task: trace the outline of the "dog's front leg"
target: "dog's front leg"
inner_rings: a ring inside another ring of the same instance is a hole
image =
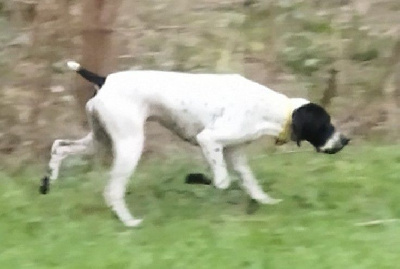
[[[262,189],[258,183],[249,166],[247,160],[245,153],[241,150],[240,146],[234,146],[230,147],[227,147],[224,152],[226,159],[228,163],[234,170],[239,176],[242,180],[243,188],[247,191],[251,198],[261,203],[266,204],[274,204],[279,203],[282,199],[275,199],[271,197],[266,193]]]
[[[197,140],[201,148],[206,160],[211,168],[213,173],[213,180],[215,187],[220,189],[224,189],[228,188],[231,182],[228,173],[226,163],[224,159],[223,152],[223,145],[219,143],[215,140],[211,131],[205,130],[197,135]]]

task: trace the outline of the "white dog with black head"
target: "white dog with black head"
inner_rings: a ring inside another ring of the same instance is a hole
[[[47,193],[49,181],[57,179],[61,162],[65,157],[75,154],[94,154],[94,143],[99,135],[106,133],[112,143],[113,161],[109,182],[104,191],[105,201],[125,225],[133,227],[139,225],[142,220],[133,217],[127,208],[124,198],[126,185],[141,156],[145,139],[144,128],[146,120],[156,120],[185,140],[201,147],[203,154],[213,173],[213,183],[216,188],[227,189],[231,182],[227,168],[232,168],[241,178],[242,186],[252,199],[264,204],[274,204],[280,201],[271,197],[262,190],[248,165],[243,148],[247,143],[266,135],[276,137],[278,145],[293,139],[300,146],[301,141],[308,141],[320,152],[333,154],[341,150],[350,140],[336,131],[327,112],[320,106],[300,98],[291,98],[236,74],[196,74],[156,71],[130,71],[118,72],[102,77],[83,68],[77,62],[69,61],[68,67],[99,87],[98,93],[85,105],[92,130],[87,136],[79,140],[57,140],[53,143],[49,165],[49,174],[43,178],[41,193]]]

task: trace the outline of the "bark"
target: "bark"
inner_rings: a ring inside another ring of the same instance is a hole
[[[334,69],[332,69],[328,72],[330,72],[330,76],[327,82],[327,86],[323,94],[323,96],[320,102],[321,105],[326,108],[329,106],[330,106],[332,99],[338,95],[337,90],[337,79],[336,75],[338,71]]]
[[[117,17],[119,8],[121,4],[122,0],[85,0],[83,4],[82,15],[82,28],[81,32],[83,44],[82,49],[82,58],[80,62],[84,67],[96,73],[103,75],[105,75],[116,70],[118,45],[114,38],[115,37],[113,27]],[[84,111],[85,105],[89,99],[94,95],[94,88],[92,84],[79,77],[77,79],[76,95],[82,114],[85,115]]]

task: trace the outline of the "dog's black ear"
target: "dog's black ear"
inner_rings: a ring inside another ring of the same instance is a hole
[[[299,148],[301,145],[301,140],[297,140],[296,143]]]
[[[297,146],[300,147],[301,145],[301,140],[299,138],[299,133],[294,124],[293,123],[291,127],[292,129],[291,136],[291,140],[296,142]]]
[[[296,142],[297,146],[299,147],[301,146],[302,134],[302,121],[301,114],[300,116],[298,111],[297,113],[293,113],[292,118],[292,127],[291,140]]]
[[[297,108],[293,111],[292,116],[292,140],[296,142],[299,147],[303,140],[307,141],[313,145],[314,147],[318,147],[324,144],[334,131],[334,128],[330,122],[330,117],[328,113],[320,106],[316,104],[310,103]]]

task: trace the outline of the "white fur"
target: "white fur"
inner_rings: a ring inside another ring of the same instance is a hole
[[[82,155],[84,154],[89,155],[94,153],[93,140],[93,135],[91,131],[88,135],[81,139],[77,140],[62,140],[58,139],[54,141],[51,151],[51,158],[49,163],[50,177],[51,180],[54,180],[58,178],[59,168],[63,159],[71,155],[81,154]]]
[[[339,144],[341,144],[340,139],[341,141],[341,134],[338,132],[336,130],[326,142],[324,145],[319,148],[320,151],[324,151],[329,150],[336,147]]]
[[[69,69],[76,71],[78,71],[81,67],[82,66],[78,63],[74,61],[67,61],[67,65]]]
[[[212,170],[214,185],[220,189],[227,189],[231,182],[227,167],[231,167],[241,177],[243,187],[252,198],[262,203],[273,204],[280,201],[270,197],[261,188],[248,165],[242,147],[248,142],[253,141],[264,135],[276,136],[281,132],[290,111],[309,102],[305,99],[297,98],[289,98],[262,85],[235,74],[193,74],[173,72],[149,71],[125,71],[109,75],[105,83],[96,96],[87,103],[87,111],[90,119],[93,115],[99,117],[113,143],[114,161],[109,181],[104,193],[105,200],[123,223],[128,226],[136,226],[142,221],[133,217],[128,210],[124,200],[125,187],[129,178],[134,171],[142,153],[144,141],[144,124],[146,120],[156,120],[189,142],[200,146],[207,161]],[[53,152],[50,168],[54,180],[57,176],[60,162],[68,154],[87,153],[92,144],[93,135],[89,134],[85,139],[76,142],[75,147],[63,148],[57,140],[53,146]],[[68,66],[75,71],[81,66],[75,62],[68,62]],[[82,149],[83,144],[87,146],[88,151]]]

